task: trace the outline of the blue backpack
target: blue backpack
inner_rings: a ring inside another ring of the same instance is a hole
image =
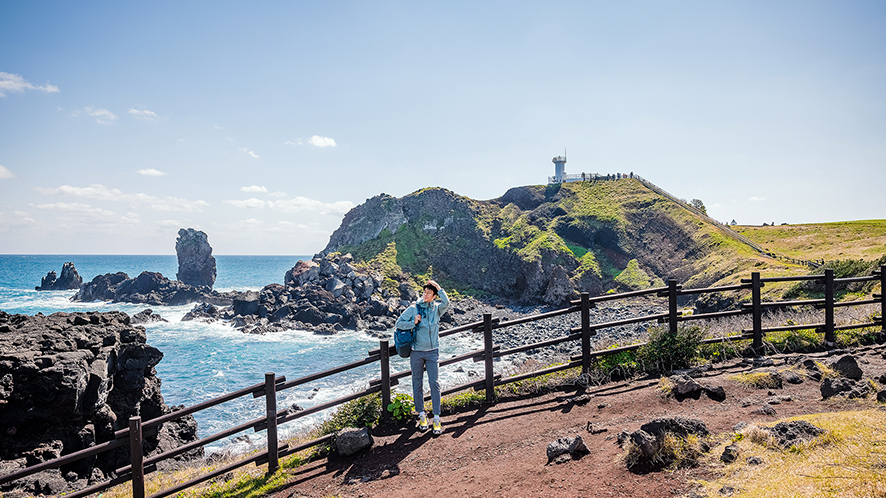
[[[411,354],[411,348],[414,341],[414,336],[418,326],[418,324],[411,329],[405,330],[397,329],[394,336],[396,349],[399,355],[404,358],[409,358]],[[423,321],[426,318],[422,312],[421,308],[416,305],[417,314],[421,316]]]

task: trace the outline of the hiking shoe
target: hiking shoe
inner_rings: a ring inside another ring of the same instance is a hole
[[[420,415],[419,417],[419,421],[418,426],[419,430],[423,432],[428,430],[429,426],[428,424],[428,420],[426,415]]]
[[[440,421],[441,420],[434,420],[433,425],[433,434],[434,436],[438,436],[442,434],[442,425]]]

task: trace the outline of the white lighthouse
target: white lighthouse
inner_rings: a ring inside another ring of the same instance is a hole
[[[555,176],[549,179],[549,183],[562,183],[566,180],[565,165],[567,160],[566,155],[554,157],[552,161],[555,165]]]

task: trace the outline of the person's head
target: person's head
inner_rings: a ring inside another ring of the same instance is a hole
[[[428,281],[423,288],[423,294],[422,298],[424,302],[429,303],[435,299],[438,295],[439,287]]]

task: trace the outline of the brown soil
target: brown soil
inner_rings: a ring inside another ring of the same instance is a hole
[[[567,401],[575,392],[557,392],[530,398],[505,400],[473,410],[442,417],[445,432],[439,437],[417,431],[413,425],[374,430],[375,446],[356,457],[322,459],[292,470],[289,484],[274,498],[343,496],[348,497],[482,496],[571,497],[670,497],[683,495],[694,489],[691,480],[708,477],[713,472],[703,467],[680,470],[629,471],[618,459],[621,450],[614,440],[621,430],[633,431],[653,417],[680,415],[702,418],[712,433],[728,437],[737,422],[770,423],[783,418],[812,413],[867,408],[872,401],[821,400],[818,382],[807,379],[800,385],[786,384],[770,393],[793,398],[774,406],[778,413],[773,416],[752,413],[770,398],[769,391],[745,387],[727,377],[753,368],[733,360],[697,378],[701,384],[724,387],[728,398],[720,403],[704,396],[679,400],[661,396],[656,390],[657,379],[611,384],[586,390],[594,397],[582,407]],[[562,464],[547,463],[546,444],[560,437],[581,435],[592,453]],[[886,372],[886,362],[883,358],[884,345],[853,350],[867,378],[877,378]],[[776,368],[783,370],[786,356],[774,356]],[[827,353],[807,355],[815,359],[828,361]],[[595,434],[588,431],[589,424],[607,431]]]

